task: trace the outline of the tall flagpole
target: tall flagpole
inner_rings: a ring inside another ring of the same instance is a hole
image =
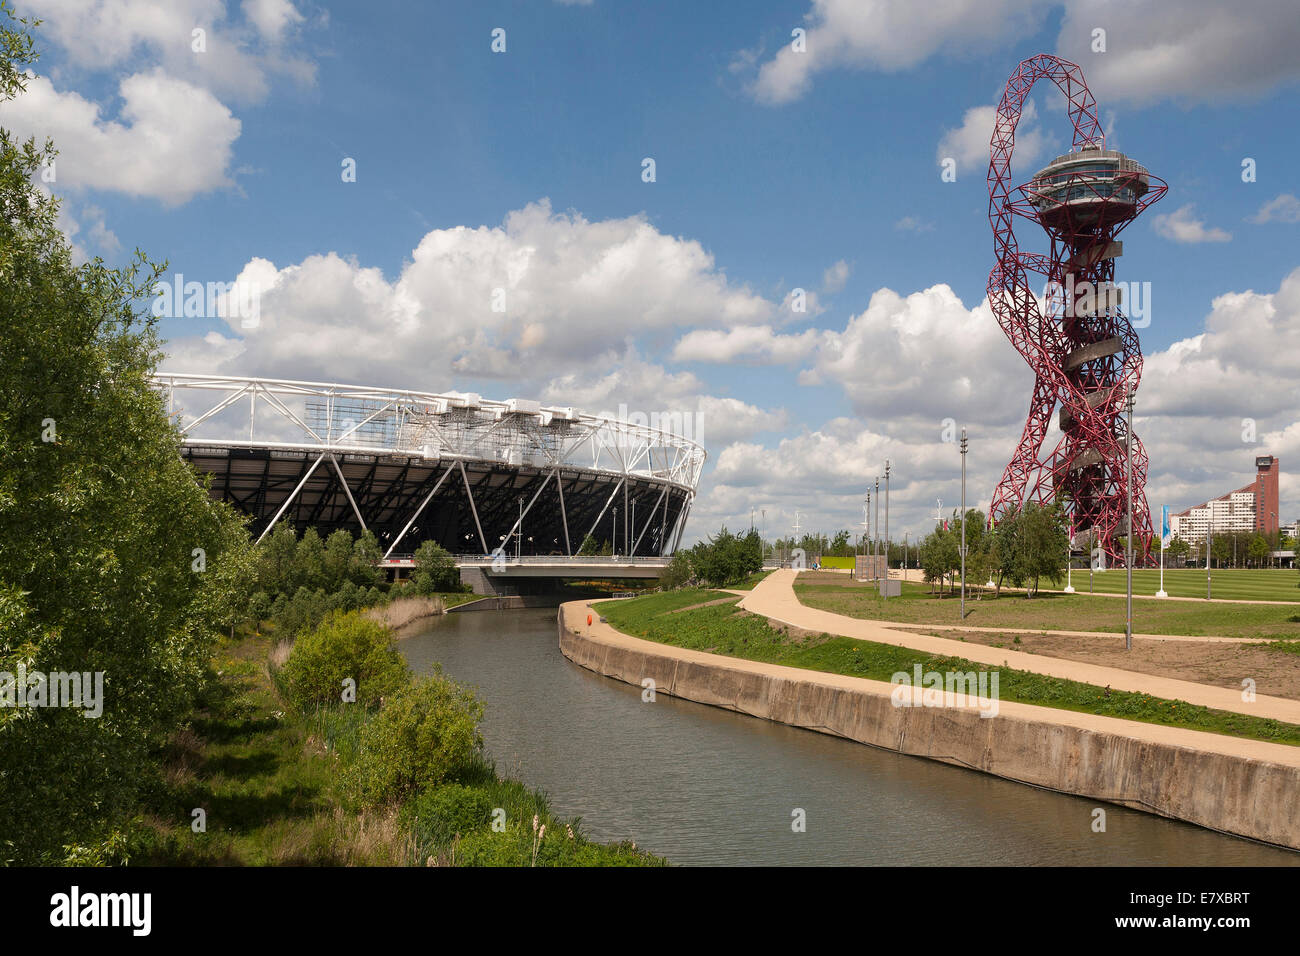
[[[1166,598],[1167,594],[1164,588],[1163,583],[1164,564],[1163,559],[1166,539],[1169,534],[1169,518],[1168,516],[1169,506],[1165,504],[1162,508],[1162,522],[1161,539],[1160,562],[1160,587],[1155,596],[1159,598]]]

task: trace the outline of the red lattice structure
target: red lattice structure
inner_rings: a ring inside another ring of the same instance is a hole
[[[1095,103],[1078,65],[1044,53],[1023,61],[1009,80],[997,111],[988,173],[989,211],[997,260],[986,285],[990,304],[1002,330],[1036,375],[1030,409],[1020,442],[993,495],[990,516],[992,522],[1027,502],[1063,501],[1076,534],[1092,531],[1111,564],[1122,560],[1123,548],[1116,538],[1127,533],[1127,454],[1126,395],[1137,390],[1143,365],[1138,336],[1121,309],[1122,290],[1114,285],[1115,260],[1123,251],[1116,237],[1141,212],[1164,195],[1168,186],[1120,152],[1106,149]],[[1053,160],[1025,185],[1010,187],[1010,168],[1017,124],[1031,87],[1041,79],[1052,81],[1065,97],[1074,131],[1072,151]],[[1133,435],[1133,514],[1135,564],[1150,561],[1152,528],[1144,490],[1148,461],[1141,442]],[[1047,255],[1021,252],[1012,228],[1017,215],[1034,221],[1047,232],[1051,247]],[[1051,453],[1042,453],[1052,417],[1059,407],[1060,438]],[[1029,281],[1032,274],[1045,290],[1041,302]]]

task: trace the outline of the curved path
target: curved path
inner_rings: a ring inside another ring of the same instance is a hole
[[[1014,669],[1173,700],[1300,725],[1300,701],[1259,695],[1250,703],[1244,702],[1240,691],[1186,681],[1159,677],[1120,669],[913,633],[886,622],[860,619],[808,607],[799,601],[792,588],[797,571],[782,569],[766,577],[738,605],[769,620],[806,630],[877,642]],[[1028,633],[1062,633],[1039,629]],[[935,630],[939,625],[921,625]],[[1102,634],[1114,638],[1120,635]]]

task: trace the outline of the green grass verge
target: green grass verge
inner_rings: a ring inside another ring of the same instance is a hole
[[[968,588],[965,625],[973,627],[1124,633],[1125,626],[1125,601],[1080,594],[1043,592],[1028,600],[1022,592],[1005,591],[996,600],[990,590],[979,598]],[[1199,603],[1135,597],[1133,628],[1137,633],[1202,636],[1230,636],[1267,640],[1300,637],[1300,614],[1290,606]],[[903,581],[901,596],[884,600],[871,585],[853,582],[841,575],[821,575],[813,572],[801,574],[794,584],[795,594],[804,605],[857,618],[920,624],[961,625],[958,597],[947,594],[941,597],[930,594],[928,585]]]
[[[656,596],[595,605],[614,627],[625,633],[664,644],[745,659],[888,682],[896,672],[911,673],[918,663],[926,671],[987,671],[987,665],[891,645],[826,635],[799,640],[768,624],[766,619],[742,612],[733,603],[665,614]],[[1089,684],[999,667],[999,700],[1017,702],[1284,744],[1300,745],[1300,726],[1158,698],[1146,694],[1110,690]]]
[[[1300,571],[1293,569],[1212,569],[1212,597],[1218,599],[1300,602]],[[1202,568],[1165,569],[1164,589],[1172,597],[1206,598],[1206,571]],[[1126,572],[1121,568],[1093,574],[1092,587],[1098,593],[1126,593]],[[1160,586],[1160,571],[1156,569],[1134,569],[1134,595],[1153,596]],[[1073,573],[1073,585],[1079,592],[1087,592],[1089,585],[1089,571],[1076,569]],[[1059,587],[1065,587],[1064,576]]]
[[[296,715],[279,694],[265,666],[275,640],[272,635],[245,634],[219,642],[210,678],[189,727],[174,736],[164,755],[163,781],[150,796],[132,833],[129,862],[134,865],[326,865],[597,866],[660,866],[666,862],[629,844],[602,844],[587,839],[578,820],[553,815],[545,796],[515,780],[501,779],[486,760],[455,787],[460,802],[446,800],[352,810],[340,785],[341,771],[356,755],[361,730],[369,715],[360,705],[334,705],[307,715]],[[191,826],[196,807],[205,810],[206,832],[195,833]],[[491,810],[504,809],[504,830],[491,829]],[[534,815],[547,834],[539,841],[532,825]],[[456,826],[447,825],[444,811],[451,805]],[[464,804],[485,811],[465,817]]]
[[[772,573],[772,569],[754,572],[738,584],[734,585],[734,589],[739,590],[751,590]]]

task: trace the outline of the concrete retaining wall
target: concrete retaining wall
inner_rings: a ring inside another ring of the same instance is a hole
[[[656,692],[846,738],[869,745],[995,774],[1004,778],[1162,815],[1293,849],[1300,849],[1300,767],[1074,726],[1076,716],[1062,712],[1062,723],[1040,715],[1050,709],[1003,702],[998,717],[982,719],[974,709],[893,706],[888,683],[801,671],[786,677],[791,668],[767,667],[775,673],[763,673],[750,662],[690,652],[622,635],[608,628],[582,629],[587,608],[569,604],[572,613],[566,625],[566,606],[559,613],[560,651],[574,663],[606,676],[639,686],[647,676],[655,681]],[[1107,726],[1128,723],[1108,718],[1093,718]],[[1189,738],[1211,736],[1188,731]]]

